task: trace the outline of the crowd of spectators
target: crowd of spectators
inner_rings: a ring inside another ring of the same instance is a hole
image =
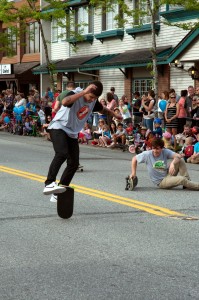
[[[90,144],[94,146],[111,148],[112,149],[118,147],[133,153],[138,153],[150,149],[151,141],[158,137],[163,139],[166,147],[177,152],[183,152],[186,161],[189,162],[199,163],[199,148],[198,144],[199,138],[199,87],[188,86],[190,87],[181,91],[180,95],[176,94],[174,89],[167,91],[163,91],[156,101],[154,91],[150,90],[142,95],[135,91],[132,102],[124,95],[120,98],[116,95],[114,86],[110,90],[99,98],[101,104],[118,113],[122,116],[123,121],[118,120],[107,115],[93,114],[79,134],[79,142],[83,144]],[[25,97],[23,92],[18,91],[15,96],[10,88],[0,93],[0,129],[15,134],[38,136],[45,136],[46,139],[51,140],[48,131],[48,125],[61,105],[63,92],[57,90],[54,95],[49,87],[42,97],[34,86],[29,92],[29,96]],[[70,82],[68,88],[70,91]],[[71,89],[74,87],[72,83]]]

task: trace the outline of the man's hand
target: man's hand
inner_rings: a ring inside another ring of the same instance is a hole
[[[174,175],[175,173],[175,169],[173,161],[170,165],[168,173],[171,175]]]
[[[87,88],[83,90],[83,91],[84,94],[93,93],[96,89],[98,87],[93,84],[90,84]]]

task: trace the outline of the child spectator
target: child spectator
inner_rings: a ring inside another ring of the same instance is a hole
[[[26,114],[27,116],[32,115],[34,115],[36,111],[36,105],[35,105],[33,96],[29,96],[28,98],[28,102],[26,106]]]
[[[116,125],[117,127],[118,125],[118,124],[122,121],[114,117],[112,118],[112,122],[113,120]],[[121,115],[120,111],[118,107],[116,107],[115,109],[114,107],[114,111],[117,115]]]
[[[192,156],[194,152],[194,148],[192,144],[193,144],[193,138],[191,137],[187,137],[185,140],[185,144],[183,148],[181,153],[184,153],[184,159],[186,163],[187,161],[187,159]]]
[[[123,103],[125,102],[121,99],[120,101],[119,99],[119,109],[120,113],[122,116],[124,124],[128,125],[127,126],[132,123],[132,118],[129,110],[127,105]]]
[[[45,125],[46,116],[45,118],[45,113],[44,112],[39,105],[36,105],[36,110],[40,120],[41,125],[43,126],[44,123]]]
[[[108,125],[106,123],[103,127],[102,136],[99,137],[99,146],[103,147],[107,147],[108,145],[109,143],[110,145],[111,139],[111,133]]]
[[[92,138],[91,133],[90,125],[86,122],[83,129],[80,131],[79,136],[79,143],[80,141],[83,145],[83,143],[87,143],[88,145],[88,140],[90,140]]]
[[[162,130],[161,126],[162,122],[160,118],[155,118],[154,123],[154,128],[153,133],[156,138],[162,138]]]
[[[93,135],[94,139],[91,144],[95,146],[98,145],[99,139],[99,138],[102,134],[103,127],[105,123],[105,120],[103,119],[99,119],[98,124],[98,128],[97,130],[93,132]]]
[[[115,134],[113,136],[113,141],[110,146],[107,146],[113,148],[115,147],[117,143],[121,143],[124,146],[126,143],[126,135],[127,135],[126,131],[123,127],[123,124],[121,123],[120,122],[117,126],[117,130]]]
[[[187,159],[187,161],[188,163],[199,164],[199,132],[196,137],[197,138],[197,142],[194,146],[194,152],[192,156]]]
[[[32,134],[33,131],[29,117],[27,117],[26,116],[25,121],[23,128],[23,136],[27,135]]]
[[[163,133],[163,135],[164,147],[168,149],[172,150],[174,149],[172,145],[172,137],[171,133],[166,131],[166,132]]]

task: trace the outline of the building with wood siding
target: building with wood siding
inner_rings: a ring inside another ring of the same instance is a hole
[[[87,9],[88,5],[88,1],[80,0],[69,1],[69,6],[71,10],[75,10],[76,22],[83,21],[89,25],[83,29],[83,37],[81,41],[70,38],[66,34],[65,38],[59,38],[59,32],[63,29],[56,27],[55,19],[51,24],[46,24],[49,35],[49,26],[51,25],[51,60],[55,63],[57,87],[63,89],[68,80],[74,80],[78,86],[84,87],[93,80],[97,79],[101,80],[104,86],[104,92],[109,91],[111,86],[115,86],[116,94],[120,97],[124,94],[131,98],[134,91],[145,92],[152,86],[152,79],[151,70],[147,67],[151,60],[151,29],[150,18],[146,18],[142,20],[142,26],[136,27],[132,26],[133,20],[129,19],[129,21],[124,28],[117,28],[114,18],[120,8],[115,4],[115,12],[107,12],[106,14],[94,13],[93,9],[89,8],[89,14]],[[174,24],[176,22],[185,22],[197,19],[199,14],[196,10],[187,12],[180,7],[166,5],[162,7],[156,22],[156,34],[157,50],[158,72],[159,85],[158,90],[159,95],[164,90],[175,88],[177,93],[191,85],[195,86],[199,84],[198,79],[193,79],[190,67],[194,67],[196,71],[199,70],[199,29],[191,31],[187,31],[174,26],[165,25],[162,21],[167,20]],[[44,91],[49,84],[49,76],[46,69],[44,56],[41,51],[41,65],[33,70],[33,73],[41,76],[41,90]],[[137,0],[128,1],[128,5],[133,8]],[[77,47],[74,52],[74,46]]]

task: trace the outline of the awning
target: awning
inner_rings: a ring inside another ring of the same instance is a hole
[[[47,64],[45,63],[43,64],[38,66],[32,69],[32,71],[34,75],[41,74],[48,74]],[[51,61],[51,65],[52,63],[55,67],[56,70],[56,62],[57,64],[60,60],[61,62],[60,58],[59,60],[55,60]]]
[[[146,48],[144,49],[140,49],[125,51],[125,52],[112,55],[112,58],[110,54],[110,56],[108,60],[100,62],[100,59],[95,59],[88,62],[84,63],[80,70],[84,71],[89,70],[97,70],[101,69],[118,68],[125,68],[134,67],[145,66],[150,62],[151,62],[152,57],[151,50],[150,48]],[[172,49],[170,45],[166,47],[161,47],[157,48],[157,63],[165,58]]]
[[[13,64],[13,74],[6,75],[4,74],[5,75],[0,75],[0,81],[16,79],[19,76],[25,73],[26,72],[30,71],[31,69],[39,65],[39,62],[28,62],[26,63],[21,63]]]
[[[53,61],[50,63],[54,64],[54,71],[55,73],[62,72],[73,72],[82,66],[82,64],[97,56],[100,56],[97,54],[93,54],[95,55],[77,56],[71,57],[67,59],[63,60],[59,60]],[[33,74],[48,74],[47,65],[46,63],[45,63],[36,68],[35,68],[32,70]]]

